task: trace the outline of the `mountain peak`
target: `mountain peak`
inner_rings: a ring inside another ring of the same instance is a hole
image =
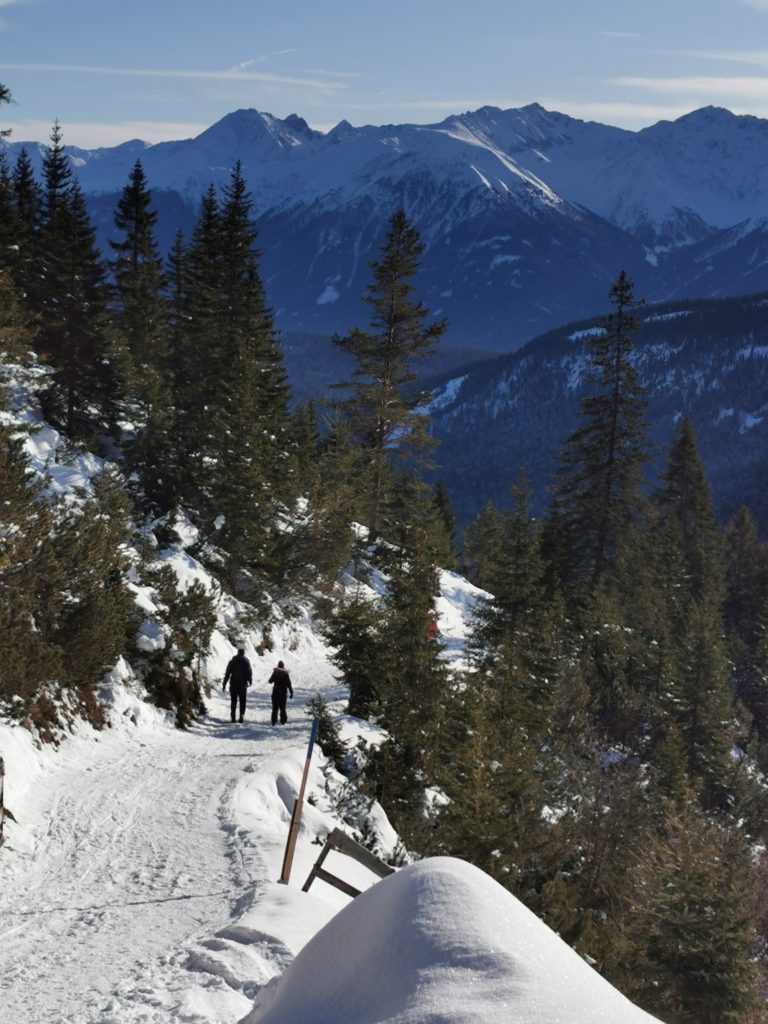
[[[255,147],[263,152],[287,150],[322,137],[322,133],[316,132],[298,114],[290,114],[284,121],[268,112],[261,112],[253,108],[242,108],[226,115],[201,134],[197,139],[212,142],[223,148],[235,147],[239,150],[244,148]]]

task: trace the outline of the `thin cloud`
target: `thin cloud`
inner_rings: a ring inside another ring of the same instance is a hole
[[[759,11],[768,12],[768,0],[742,0],[748,6]]]
[[[316,75],[326,77],[334,77],[344,79],[359,79],[363,77],[362,73],[325,69],[306,68],[304,73],[308,75]]]
[[[454,112],[477,108],[486,105],[500,105],[477,99],[462,99],[428,100],[420,100],[402,101],[396,100],[376,102],[344,102],[345,108],[359,110],[433,110]]]
[[[657,104],[614,101],[574,101],[553,97],[543,97],[540,102],[546,109],[563,113],[586,120],[590,120],[627,127],[641,127],[663,120],[674,120],[691,111],[690,103],[668,104]]]
[[[274,51],[261,55],[257,58],[258,62],[263,63],[267,62],[275,57],[279,57],[299,52],[297,48],[286,48],[280,50]]]
[[[193,138],[207,129],[209,125],[202,123],[178,122],[125,121],[113,123],[87,122],[64,122],[62,126],[64,144],[88,149],[118,145],[130,139],[140,139],[149,144],[175,140]],[[6,125],[12,129],[11,143],[32,141],[47,144],[50,138],[51,123],[31,120],[19,120]]]
[[[666,55],[675,57],[745,64],[760,67],[768,67],[768,50],[756,51],[719,51],[697,50],[668,51]]]
[[[658,93],[709,97],[718,96],[746,100],[763,101],[768,99],[768,77],[727,77],[705,76],[665,78],[643,77],[630,77],[611,78],[610,83],[616,85],[643,89]]]
[[[174,69],[129,68],[74,65],[42,64],[0,62],[0,68],[4,70],[27,71],[38,73],[69,73],[95,75],[155,78],[170,78],[203,81],[240,81],[255,82],[272,85],[315,88],[320,91],[335,92],[347,87],[337,80],[280,75],[268,72],[252,71],[242,66],[217,71]]]

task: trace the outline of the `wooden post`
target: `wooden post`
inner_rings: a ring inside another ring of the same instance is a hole
[[[0,757],[0,845],[2,845],[4,841],[4,821],[5,817],[4,796],[4,778],[5,772],[4,765],[4,761],[2,757]]]
[[[298,835],[307,778],[314,745],[316,740],[319,726],[319,718],[315,718],[313,721],[310,739],[299,792],[298,796],[294,803],[281,873],[279,881],[283,884],[288,884],[290,876],[295,847]]]

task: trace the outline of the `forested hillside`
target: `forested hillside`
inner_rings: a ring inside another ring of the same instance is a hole
[[[764,539],[768,534],[768,507],[765,483],[768,478],[768,344],[765,312],[768,299],[764,293],[733,298],[679,301],[644,307],[636,312],[640,325],[630,357],[648,397],[650,459],[644,472],[650,487],[663,469],[665,454],[682,418],[688,418],[693,425],[719,517],[725,522],[746,503],[754,514]],[[504,503],[513,474],[524,466],[531,486],[533,511],[541,515],[548,503],[550,486],[562,446],[575,424],[580,403],[590,390],[586,344],[599,326],[599,318],[592,317],[541,335],[520,350],[432,379],[432,434],[440,442],[438,471],[450,494],[457,517],[464,523],[475,517],[486,500]]]
[[[191,238],[178,237],[167,262],[158,256],[152,196],[138,160],[116,206],[110,252],[101,253],[56,127],[38,184],[24,155],[0,170],[0,345],[4,383],[0,456],[0,709],[44,738],[57,736],[66,713],[101,721],[93,686],[123,655],[159,706],[175,708],[180,727],[204,712],[206,683],[197,668],[211,636],[216,593],[194,586],[181,591],[173,571],[156,557],[184,534],[188,548],[213,575],[220,592],[237,597],[269,644],[270,615],[310,601],[349,691],[349,712],[383,725],[387,738],[363,757],[357,784],[382,804],[412,855],[451,854],[471,861],[521,899],[628,996],[670,1024],[755,1024],[766,1017],[766,877],[768,733],[768,551],[747,508],[719,523],[691,423],[681,418],[650,488],[642,483],[649,460],[647,400],[632,354],[638,323],[632,284],[623,272],[606,285],[606,318],[585,343],[586,388],[576,425],[556,459],[551,502],[534,519],[526,479],[509,480],[509,503],[486,506],[468,530],[461,554],[445,489],[427,482],[434,446],[414,383],[416,365],[438,345],[447,325],[423,305],[413,283],[424,249],[405,212],[393,211],[364,295],[369,321],[335,340],[354,370],[323,410],[301,404],[291,411],[278,334],[262,279],[248,186],[237,163],[223,188],[206,190]],[[434,616],[439,569],[460,566],[488,593],[473,621],[468,669],[450,671]],[[79,497],[57,497],[56,474],[79,459],[105,460]],[[342,569],[380,585],[381,601],[349,598],[336,584]],[[30,456],[51,429],[63,438],[47,475],[31,471]],[[43,421],[29,421],[30,396],[42,404]]]

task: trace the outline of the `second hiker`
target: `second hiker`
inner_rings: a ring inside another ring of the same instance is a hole
[[[281,659],[267,682],[273,684],[272,695],[272,714],[271,719],[272,725],[276,725],[279,714],[281,724],[286,724],[287,720],[286,701],[289,694],[293,699],[293,691],[289,673],[285,668]]]

